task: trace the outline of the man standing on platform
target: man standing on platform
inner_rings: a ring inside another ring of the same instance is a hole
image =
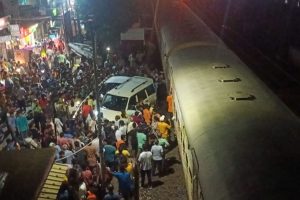
[[[139,156],[138,161],[140,165],[141,181],[141,186],[144,187],[145,187],[145,183],[144,185],[145,179],[145,175],[147,175],[148,182],[148,186],[151,190],[152,186],[151,172],[152,170],[152,153],[150,152],[147,144],[144,144],[143,147],[143,151]]]

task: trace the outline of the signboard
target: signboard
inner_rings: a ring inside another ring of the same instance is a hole
[[[20,32],[19,25],[17,24],[12,24],[14,25],[10,25],[10,28],[11,36],[19,37],[20,36]]]
[[[11,35],[8,35],[4,36],[0,36],[0,43],[3,43],[11,40]]]
[[[121,33],[121,40],[139,40],[143,41],[144,39],[144,29],[142,28],[133,28],[131,29],[130,29],[126,32],[125,33]]]
[[[29,50],[21,49],[19,50],[14,50],[14,55],[16,63],[17,62],[19,61],[22,64],[27,64],[30,60],[31,51]]]
[[[0,30],[2,30],[6,28],[8,28],[9,22],[9,16],[4,17],[0,18]]]
[[[0,41],[0,59],[1,57],[7,59],[7,53],[6,44],[5,43],[1,43]]]

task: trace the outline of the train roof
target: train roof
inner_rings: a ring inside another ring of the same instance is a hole
[[[189,143],[189,147],[195,154],[198,167],[197,171],[203,193],[204,199],[212,200],[261,199],[297,199],[300,192],[300,174],[298,170],[300,166],[300,138],[299,133],[300,129],[299,120],[251,71],[233,52],[221,46],[196,46],[176,51],[168,58],[172,80],[175,102],[182,112],[182,116],[176,116],[184,121],[184,127]]]
[[[160,36],[165,46],[163,47],[165,52],[162,52],[168,56],[171,52],[177,49],[185,48],[187,46],[217,45],[224,45],[223,41],[218,38],[207,26],[207,25],[185,7],[180,4],[179,1],[172,1],[171,3],[168,1],[160,1],[160,5],[158,11],[158,20],[156,24],[156,28],[160,30]]]

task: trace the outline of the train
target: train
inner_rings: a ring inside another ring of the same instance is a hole
[[[174,116],[174,123],[184,174],[188,199],[193,200],[254,200],[291,200],[300,198],[300,120],[257,76],[196,14],[181,0],[157,0],[153,3],[155,8],[154,24],[168,87],[173,96]]]

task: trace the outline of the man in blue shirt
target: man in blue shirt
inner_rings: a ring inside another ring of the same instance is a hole
[[[106,166],[108,166],[113,172],[115,169],[116,162],[115,159],[115,155],[116,149],[113,145],[109,144],[108,144],[106,140],[103,140],[103,146],[104,144],[103,150],[104,156],[104,160],[106,164]]]
[[[23,140],[24,139],[28,136],[27,135],[29,129],[28,125],[28,121],[26,117],[23,115],[21,111],[18,111],[17,114],[16,120],[15,124],[16,122],[16,127],[19,133]]]
[[[120,172],[113,172],[112,175],[118,179],[119,185],[119,192],[125,200],[128,200],[132,195],[132,189],[133,183],[129,173],[125,171],[125,167],[121,165],[120,168]]]

